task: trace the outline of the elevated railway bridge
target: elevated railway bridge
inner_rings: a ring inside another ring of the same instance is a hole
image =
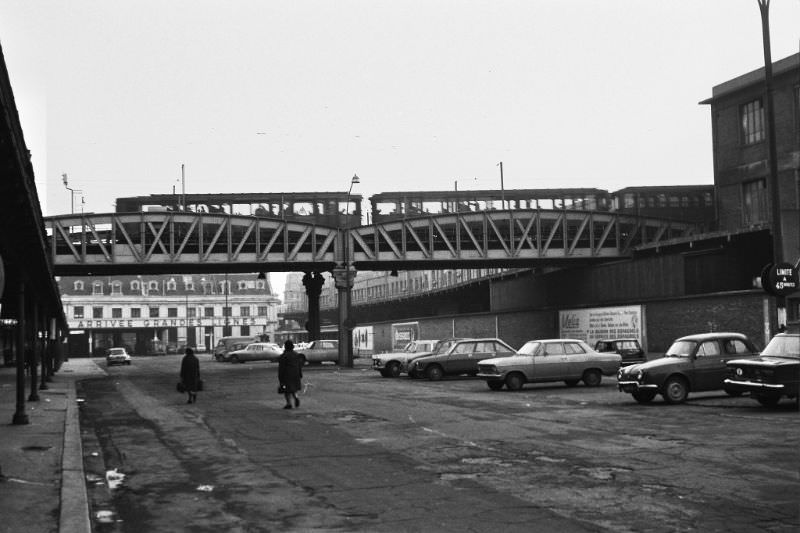
[[[648,217],[608,212],[568,210],[517,209],[428,215],[347,228],[270,217],[187,212],[147,212],[65,215],[45,218],[47,246],[56,275],[87,275],[302,271],[332,272],[339,295],[340,364],[352,364],[350,345],[350,295],[357,270],[429,270],[505,267],[556,266],[630,258],[636,248],[691,236],[696,229],[692,224]],[[319,324],[318,290],[316,306],[312,300],[313,289],[309,288],[310,312],[309,321]]]

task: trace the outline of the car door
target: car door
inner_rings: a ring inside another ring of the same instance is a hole
[[[560,374],[559,368],[567,363],[567,359],[562,342],[547,342],[542,345],[534,356],[534,381],[557,381]]]
[[[454,346],[443,363],[445,373],[450,374],[460,374],[470,372],[473,366],[473,361],[472,359],[476,343],[474,342],[462,342]]]
[[[497,357],[497,344],[493,341],[480,341],[475,343],[475,348],[469,359],[469,367],[466,372],[472,374],[478,373],[478,363],[479,361],[492,358]]]
[[[713,390],[722,388],[726,368],[719,341],[715,340],[708,340],[699,345],[695,354],[693,361],[693,391],[702,391]]]
[[[559,380],[564,379],[580,379],[584,371],[588,366],[588,354],[581,344],[576,342],[564,342],[564,347],[566,362],[560,367],[555,367],[560,373],[557,377]]]

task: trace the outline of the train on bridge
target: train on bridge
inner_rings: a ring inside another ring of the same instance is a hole
[[[676,220],[693,223],[709,230],[714,220],[714,185],[677,185],[628,187],[613,192],[597,188],[554,188],[532,189],[380,192],[369,197],[370,210],[362,212],[362,196],[343,192],[224,193],[166,194],[118,198],[115,211],[122,213],[145,211],[184,211],[256,216],[315,223],[332,227],[355,227],[362,224],[377,223],[437,214],[527,209],[599,211]]]

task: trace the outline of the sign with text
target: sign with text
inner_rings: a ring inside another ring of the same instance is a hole
[[[392,349],[395,351],[400,351],[410,342],[419,339],[419,322],[408,322],[406,323],[400,323],[392,324],[391,328],[392,332]]]
[[[352,329],[353,341],[353,348],[356,353],[373,353],[373,326],[359,326]]]
[[[129,329],[152,328],[188,327],[241,326],[249,326],[266,325],[266,317],[231,317],[227,318],[221,317],[201,317],[197,318],[156,318],[80,319],[68,320],[69,329]]]
[[[641,305],[610,307],[565,310],[559,312],[559,337],[564,338],[571,338],[584,340],[593,348],[596,341],[602,339],[633,338],[639,340],[640,344],[644,345],[643,309]]]
[[[777,296],[785,296],[795,293],[800,287],[800,274],[797,268],[789,263],[782,263],[774,264],[770,263],[763,269],[761,277],[761,283],[764,290],[770,294]]]

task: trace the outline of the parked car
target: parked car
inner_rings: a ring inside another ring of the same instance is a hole
[[[269,361],[276,362],[284,350],[274,343],[258,342],[249,344],[244,348],[233,351],[228,354],[228,360],[232,363],[243,363],[246,361]]]
[[[726,363],[731,360],[758,355],[758,351],[748,337],[739,333],[720,332],[691,335],[675,340],[662,358],[621,368],[618,373],[618,386],[620,391],[630,393],[640,404],[652,401],[657,394],[661,394],[667,403],[674,404],[682,403],[687,399],[690,392],[699,392],[723,389],[726,372]]]
[[[626,366],[632,364],[641,363],[646,361],[645,352],[641,346],[638,339],[632,338],[622,338],[618,339],[605,339],[599,340],[595,343],[594,350],[602,353],[611,352],[619,354],[622,359],[621,365]]]
[[[620,367],[621,356],[615,353],[598,353],[582,340],[572,339],[544,339],[527,341],[514,356],[480,361],[478,377],[485,379],[489,388],[493,390],[499,390],[505,385],[508,390],[519,390],[527,383],[563,381],[569,386],[575,386],[582,380],[586,386],[599,386],[603,375],[614,376]]]
[[[121,347],[115,347],[113,348],[109,348],[106,352],[106,362],[107,366],[111,366],[116,364],[125,365],[131,365],[131,356],[128,354],[126,349]]]
[[[403,373],[407,373],[410,362],[419,357],[432,353],[439,340],[416,340],[410,342],[399,352],[394,352],[378,354],[373,354],[372,358],[373,364],[373,368],[379,372],[384,377],[398,377]]]
[[[337,362],[339,354],[338,351],[338,340],[333,340],[324,339],[311,341],[300,351],[304,356],[307,364],[321,364],[322,362],[329,361]]]
[[[435,352],[415,359],[412,364],[412,373],[416,376],[424,376],[431,380],[438,380],[447,375],[456,375],[467,374],[473,376],[478,375],[478,364],[480,360],[512,356],[517,352],[503,341],[496,338],[482,338],[480,339],[452,339],[440,342]]]
[[[748,393],[761,404],[768,407],[775,407],[782,397],[794,398],[800,408],[800,333],[782,333],[773,337],[758,357],[750,359],[736,359],[727,362],[728,376],[724,381],[724,389],[730,393]]]
[[[248,345],[259,340],[253,336],[228,336],[226,337],[221,337],[218,342],[213,351],[213,354],[216,361],[228,361],[229,354],[234,351],[243,349]]]

